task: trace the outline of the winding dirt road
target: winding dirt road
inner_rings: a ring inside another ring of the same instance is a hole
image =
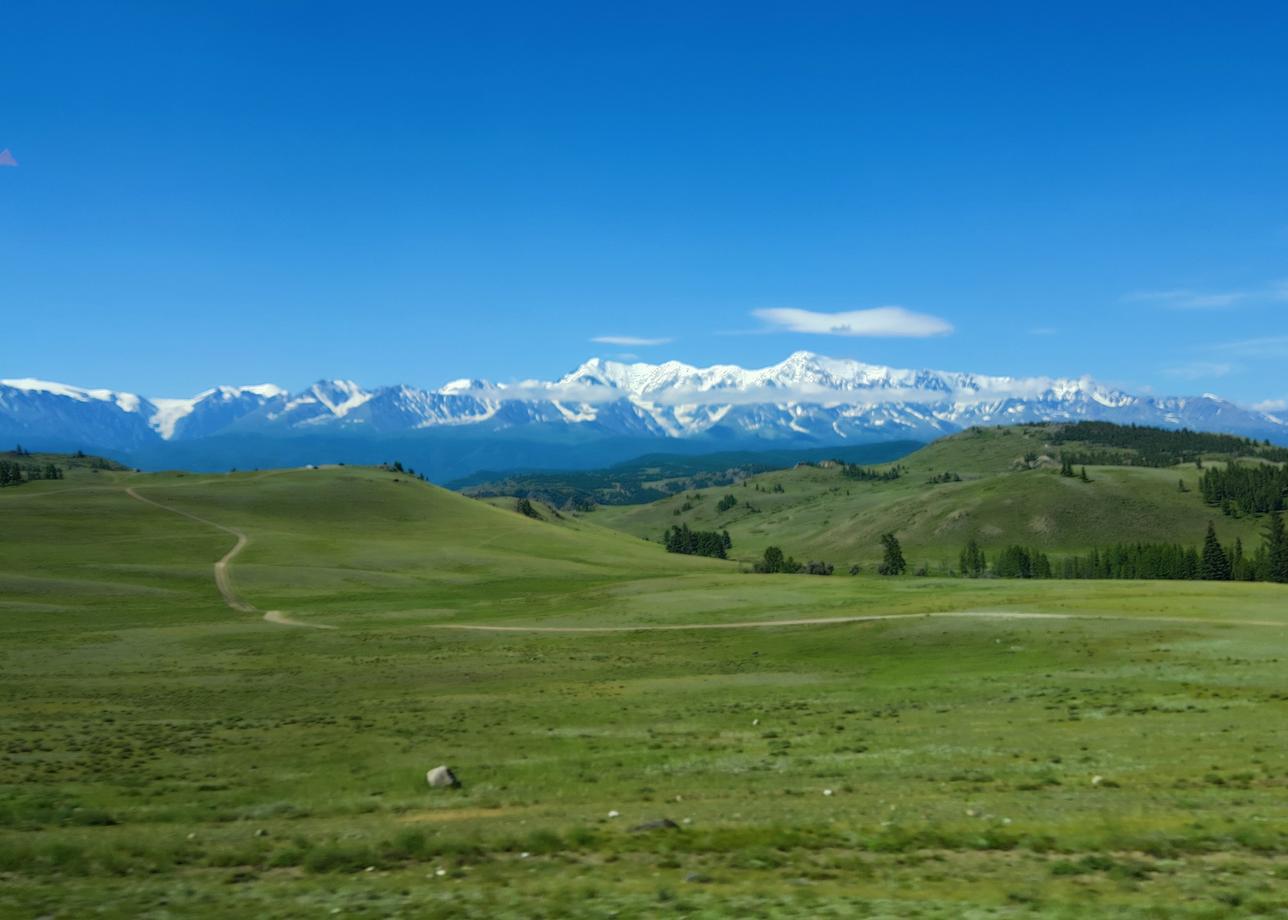
[[[437,623],[425,624],[430,629],[502,633],[589,634],[664,631],[746,629],[843,624],[911,619],[940,618],[981,618],[1007,620],[1101,620],[1149,622],[1177,625],[1231,625],[1288,628],[1288,622],[1249,619],[1205,620],[1183,617],[1045,613],[1013,611],[957,611],[889,614],[877,614],[713,623],[658,624],[587,626],[527,626]],[[232,585],[229,566],[249,542],[248,536],[242,531],[144,497],[131,487],[124,490],[134,499],[217,529],[235,537],[237,543],[214,566],[215,583],[226,604],[232,609],[246,613],[260,613],[259,609],[238,595]],[[338,627],[294,620],[282,611],[271,610],[262,613],[263,620],[279,625],[330,630]]]
[[[534,633],[620,633],[624,632],[762,628],[842,624],[893,620],[939,618],[958,618],[1064,620],[1090,620],[1127,621],[1198,625],[1238,625],[1288,628],[1288,622],[1260,620],[1228,620],[1214,621],[1183,617],[1123,616],[1084,614],[1063,614],[1009,611],[958,611],[891,614],[882,614],[735,622],[621,626],[560,627],[554,626],[519,626],[464,624],[425,624],[427,628],[495,632]]]
[[[223,525],[183,510],[166,505],[141,495],[132,486],[124,490],[131,497],[139,501],[217,529],[236,537],[236,544],[220,559],[214,563],[214,579],[218,590],[228,607],[243,613],[260,613],[259,609],[236,593],[231,581],[230,570],[231,563],[249,543],[249,537],[239,529]],[[265,621],[281,625],[333,630],[337,627],[294,620],[282,612],[273,610],[262,613]]]

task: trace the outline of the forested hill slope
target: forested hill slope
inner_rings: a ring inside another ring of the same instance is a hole
[[[692,491],[650,504],[595,511],[595,520],[656,541],[673,525],[730,532],[733,558],[752,562],[773,544],[801,560],[823,559],[839,567],[874,564],[880,556],[879,536],[890,531],[897,534],[911,563],[938,572],[956,568],[961,549],[972,537],[990,554],[1014,543],[1060,554],[1137,541],[1201,544],[1209,520],[1224,543],[1258,544],[1264,523],[1259,514],[1282,503],[1288,482],[1283,450],[1240,438],[1117,426],[1035,425],[967,431],[936,442],[895,463],[863,468],[825,463],[758,475],[734,486]]]

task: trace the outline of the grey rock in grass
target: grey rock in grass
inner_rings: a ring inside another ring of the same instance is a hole
[[[665,830],[678,829],[679,825],[667,818],[662,818],[645,822],[630,828],[629,831],[633,833],[653,831],[658,830]]]
[[[439,788],[448,787],[457,789],[461,784],[458,778],[455,774],[448,766],[441,765],[426,772],[426,781],[430,787]]]

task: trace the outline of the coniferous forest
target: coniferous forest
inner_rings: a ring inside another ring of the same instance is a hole
[[[859,465],[847,464],[842,464],[842,474],[845,478],[858,481],[893,481],[898,479],[902,474],[901,468],[897,465],[881,470],[873,469]]]
[[[1238,539],[1231,545],[1222,545],[1210,523],[1200,547],[1166,543],[1119,544],[1094,550],[1084,555],[1070,555],[1053,561],[1040,550],[1017,545],[1007,546],[990,562],[974,540],[970,541],[961,553],[960,574],[971,577],[1094,579],[1199,580],[1223,581],[1228,580],[1288,583],[1288,542],[1283,513],[1268,516],[1261,545],[1250,553]]]
[[[727,558],[727,550],[733,546],[728,531],[693,531],[686,525],[674,526],[665,533],[663,543],[668,552],[692,555],[698,555],[724,559]]]
[[[1223,468],[1208,465],[1200,480],[1200,490],[1203,498],[1208,504],[1220,507],[1224,514],[1247,515],[1281,512],[1288,506],[1288,466],[1254,462],[1242,464],[1232,460]]]
[[[1250,439],[1230,435],[1170,429],[1095,421],[1084,421],[1061,426],[1050,435],[1052,444],[1088,442],[1098,445],[1100,449],[1082,451],[1060,452],[1075,465],[1126,465],[1164,467],[1199,461],[1204,454],[1221,454],[1233,457],[1259,457],[1276,462],[1288,462],[1288,450]]]
[[[0,460],[0,487],[19,485],[24,482],[46,479],[51,480],[63,479],[63,469],[52,463],[29,463],[25,464],[15,461]]]

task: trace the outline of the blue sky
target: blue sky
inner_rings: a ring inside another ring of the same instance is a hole
[[[592,354],[763,365],[801,349],[887,364],[1017,374],[1083,374],[1153,392],[1215,392],[1246,403],[1288,398],[1288,6],[1256,3],[902,4],[393,4],[220,2],[7,3],[0,38],[0,144],[18,165],[0,165],[0,377],[34,376],[158,395],[186,395],[213,384],[270,381],[295,388],[323,376],[432,386],[464,375],[503,380],[559,375]]]

